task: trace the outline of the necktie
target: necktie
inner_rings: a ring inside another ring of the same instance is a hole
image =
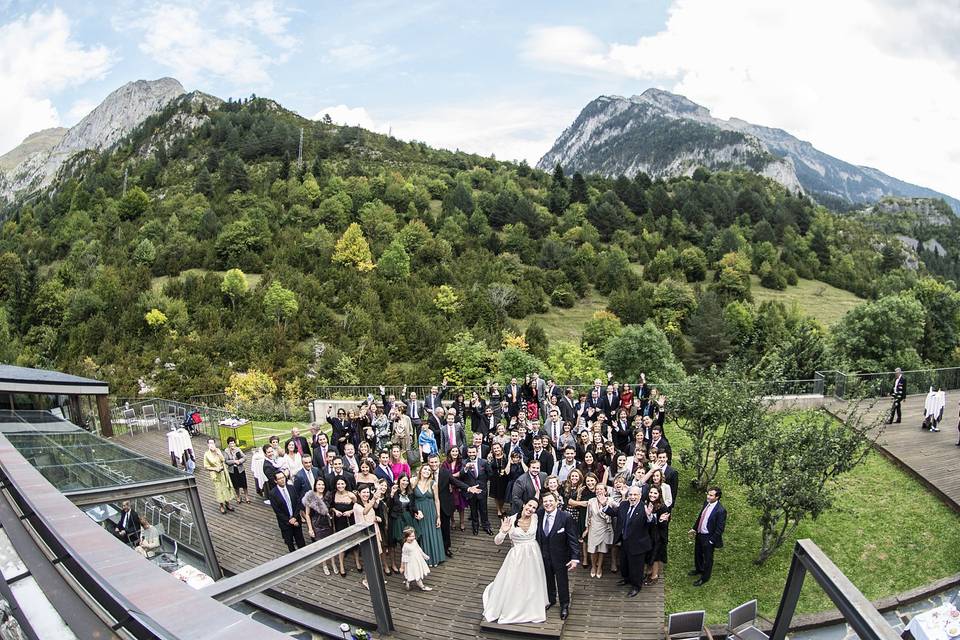
[[[448,443],[450,447],[455,446],[456,443],[454,426],[451,424],[448,428],[449,432],[448,437]]]
[[[545,519],[543,531],[545,535],[549,535],[552,528],[553,513],[547,515]]]
[[[412,416],[413,418],[417,418],[417,407],[416,403],[413,403],[412,406]]]
[[[534,486],[537,492],[541,491],[540,490],[540,485],[539,476],[532,476]]]
[[[387,473],[390,480],[392,483],[395,479],[392,470],[389,466],[384,466],[383,468],[386,473]]]
[[[707,515],[707,511],[710,505],[706,505],[703,509],[700,517],[698,521],[696,532],[700,533],[704,526],[706,519]]]
[[[287,490],[285,486],[280,488],[280,491],[286,505],[289,514],[292,518],[292,510],[290,498]]]
[[[623,529],[625,535],[630,520],[634,511],[636,507],[634,506],[629,509],[628,513],[628,517],[625,519]]]

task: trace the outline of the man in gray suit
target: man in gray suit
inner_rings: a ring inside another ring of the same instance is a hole
[[[528,467],[528,473],[521,476],[514,482],[511,500],[511,505],[514,513],[519,513],[525,503],[532,499],[540,499],[541,489],[546,486],[547,474],[540,471],[540,460],[530,460]]]
[[[456,421],[456,415],[452,412],[447,412],[445,422],[439,430],[441,450],[445,453],[449,452],[454,447],[460,450],[462,458],[464,451],[464,447],[466,443],[464,425]]]

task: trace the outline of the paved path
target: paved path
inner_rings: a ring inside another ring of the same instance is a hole
[[[488,535],[472,536],[466,521],[467,532],[454,531],[452,550],[456,556],[432,571],[427,582],[435,588],[433,592],[404,591],[401,579],[395,575],[387,578],[389,599],[396,629],[394,638],[433,640],[437,638],[465,639],[505,637],[480,630],[482,589],[495,577],[509,544],[497,547]],[[588,572],[579,567],[571,577],[572,606],[561,637],[565,640],[655,640],[663,637],[664,597],[662,582],[647,588],[636,598],[626,599],[624,587],[616,586],[617,576],[606,573],[602,579],[591,579]],[[239,507],[235,513],[219,514],[207,472],[198,467],[196,476],[204,511],[221,565],[229,572],[240,572],[286,553],[272,510],[253,495],[252,504]],[[368,593],[360,584],[360,575],[351,570],[346,579],[335,575],[326,577],[318,567],[280,585],[276,589],[325,610],[336,618],[338,612],[348,612],[376,627]],[[114,439],[117,443],[169,464],[165,437],[156,431],[141,434],[119,436]],[[253,479],[248,470],[248,481],[253,487]],[[345,564],[352,566],[349,554]],[[495,507],[490,502],[495,521]],[[199,437],[194,444],[201,447]]]

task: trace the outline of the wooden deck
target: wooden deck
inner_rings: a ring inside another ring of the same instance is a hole
[[[500,640],[519,636],[480,628],[483,589],[495,576],[509,545],[497,547],[488,535],[472,536],[466,521],[467,532],[454,531],[452,550],[455,556],[432,571],[427,580],[434,592],[404,591],[402,579],[395,575],[387,577],[387,589],[395,627],[395,638],[433,640],[437,638],[465,639],[484,638]],[[588,571],[580,567],[571,576],[571,608],[560,637],[564,639],[654,640],[663,637],[664,597],[662,582],[646,588],[635,598],[626,598],[626,588],[616,585],[618,576],[605,572],[603,579],[590,579]],[[220,562],[225,571],[237,573],[286,553],[272,510],[253,495],[251,504],[238,507],[235,513],[219,514],[207,472],[198,467],[196,476],[205,514]],[[346,579],[336,575],[326,577],[318,567],[288,581],[276,588],[284,594],[321,608],[335,616],[339,612],[367,621],[370,628],[375,626],[368,592],[361,586],[359,573],[349,571]],[[165,436],[157,431],[142,434],[118,436],[114,439],[117,443],[169,464]],[[248,481],[253,487],[253,479],[248,470]],[[491,500],[495,528],[496,512]],[[194,444],[202,450],[199,437]],[[348,555],[347,566],[353,566]],[[939,434],[946,440],[948,433]]]
[[[877,442],[877,449],[902,468],[916,477],[928,488],[960,514],[960,447],[955,446],[958,442],[957,421],[957,404],[960,399],[960,391],[948,391],[946,395],[946,403],[939,433],[920,429],[926,394],[911,395],[901,404],[902,422],[898,424],[886,425]],[[885,416],[889,415],[890,401],[880,401],[874,410]]]

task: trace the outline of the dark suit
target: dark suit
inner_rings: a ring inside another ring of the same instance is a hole
[[[570,600],[567,564],[572,560],[580,560],[580,547],[578,525],[568,513],[559,509],[555,510],[552,524],[548,533],[543,532],[548,518],[542,508],[538,512],[538,526],[536,538],[541,550],[546,574],[548,602],[552,604],[556,603],[558,594],[561,607],[568,607]]]
[[[289,496],[291,500],[290,510],[282,496],[280,486],[272,488],[269,494],[269,500],[277,518],[278,525],[284,540],[290,552],[306,546],[302,530],[302,523],[299,516],[299,509],[294,501],[294,492],[287,487]],[[289,522],[290,518],[296,518],[298,524],[292,526]]]
[[[613,420],[620,406],[619,396],[615,392],[609,396],[605,392],[600,399],[600,408],[609,420]]]
[[[450,442],[449,429],[449,425],[445,423],[439,430],[441,451],[445,454],[453,447],[460,449],[462,454],[464,453],[465,441],[466,438],[463,424],[454,422],[454,441]]]
[[[265,458],[263,464],[263,473],[267,481],[267,490],[268,492],[276,486],[276,474],[282,472],[282,469],[276,465],[273,461],[268,458]]]
[[[307,439],[303,436],[299,436],[297,437],[288,439],[284,444],[284,452],[290,442],[299,443],[299,447],[298,452],[302,455],[311,455],[311,448],[309,443]]]
[[[407,405],[407,414],[410,418],[414,429],[413,437],[415,442],[420,433],[420,428],[423,422],[425,411],[423,402],[410,400]]]
[[[568,422],[572,424],[576,424],[576,417],[577,419],[575,404],[574,400],[565,396],[558,401],[560,416],[564,422]]]
[[[888,423],[901,423],[901,403],[907,396],[904,376],[900,375],[894,382],[891,395],[893,399]]]
[[[476,469],[470,460],[465,460],[460,480],[464,485],[463,489],[476,486],[481,489],[481,493],[467,493],[467,497],[470,508],[470,517],[474,533],[481,527],[485,530],[490,528],[487,510],[488,484],[492,476],[492,472],[488,462],[480,457],[475,461]]]
[[[423,403],[426,409],[432,413],[437,408],[442,406],[442,400],[443,396],[447,390],[447,386],[441,386],[437,395],[430,395],[426,396]]]
[[[513,485],[511,499],[512,513],[519,514],[523,506],[528,500],[535,499],[539,501],[539,495],[546,483],[547,474],[541,471],[539,475],[540,490],[538,491],[534,484],[531,474],[528,472],[517,478]]]
[[[706,529],[708,533],[704,534],[700,533],[699,524],[708,503],[705,502],[693,527],[696,532],[695,557],[695,569],[700,575],[701,582],[707,582],[712,574],[714,549],[723,547],[723,532],[725,528],[727,513],[724,507],[718,500],[712,512],[706,522]]]
[[[377,477],[386,481],[389,489],[395,483],[395,479],[392,473],[392,469],[385,469],[378,464],[374,472]]]
[[[541,464],[541,471],[548,474],[552,472],[555,462],[555,460],[551,450],[544,448],[540,452],[538,457],[535,451],[531,451],[527,464],[535,459],[539,460]]]
[[[622,578],[636,589],[641,589],[645,575],[644,571],[647,553],[652,549],[652,541],[650,535],[650,530],[655,516],[647,517],[643,498],[632,511],[629,501],[623,500],[618,509],[610,505],[606,507],[605,513],[612,516],[617,516],[617,531],[615,531],[615,541],[621,543],[621,570]]]
[[[674,506],[677,502],[679,481],[679,475],[675,468],[669,465],[669,462],[667,466],[663,471],[663,478],[665,483],[670,487],[673,504]]]
[[[312,467],[309,472],[305,469],[300,470],[293,479],[293,490],[292,492],[295,496],[295,504],[298,510],[301,508],[301,500],[306,493],[313,489],[317,479],[324,476],[318,468]],[[288,486],[291,484],[288,481]]]
[[[522,404],[522,395],[523,391],[521,385],[509,385],[505,391],[504,399],[508,402],[508,411],[510,416],[513,417],[517,416],[520,412]]]
[[[616,420],[612,422],[610,432],[611,439],[614,443],[617,450],[626,452],[632,436],[632,428],[628,422],[623,422]]]
[[[452,516],[455,510],[453,500],[453,496],[450,490],[451,483],[464,491],[468,486],[460,480],[452,476],[449,469],[441,465],[438,471],[437,486],[437,490],[439,494],[440,509],[441,531],[445,550],[449,550],[451,546],[451,532],[450,528]]]
[[[336,491],[336,483],[338,476],[331,472],[325,475],[325,483],[328,493]],[[341,476],[345,479],[347,486],[347,490],[354,491],[356,488],[356,482],[353,474],[347,471],[343,471]]]
[[[658,452],[666,452],[668,459],[668,463],[672,463],[672,449],[668,441],[665,437],[661,437],[655,444],[652,440],[649,442],[648,449],[651,447],[656,447]]]
[[[325,469],[327,464],[326,457],[326,452],[331,451],[338,455],[339,453],[336,447],[329,444],[324,448],[317,444],[315,444],[312,451],[312,457],[314,468]]]
[[[132,509],[127,512],[121,510],[118,520],[116,528],[122,530],[122,533],[115,533],[116,537],[126,543],[135,543],[139,542],[139,538],[141,526],[140,525],[139,516],[135,510]]]

